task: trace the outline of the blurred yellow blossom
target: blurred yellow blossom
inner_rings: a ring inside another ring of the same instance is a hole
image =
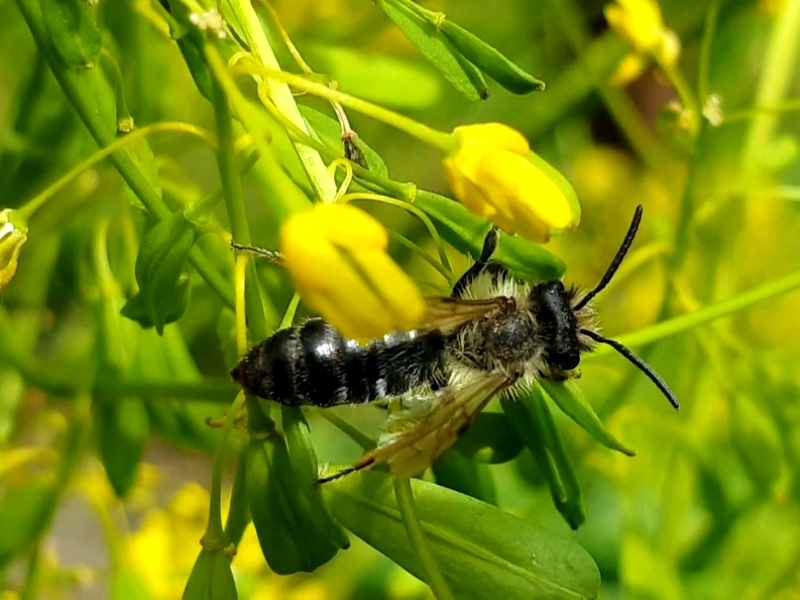
[[[17,211],[10,209],[0,210],[0,290],[10,282],[16,272],[20,250],[23,245],[27,240],[27,224]]]
[[[644,71],[650,59],[654,59],[661,64],[670,66],[676,63],[681,51],[681,45],[678,36],[664,25],[658,3],[654,0],[616,0],[616,4],[607,4],[603,11],[609,26],[635,49],[635,53],[625,57],[611,78],[612,85],[623,85],[635,79]]]
[[[296,215],[285,224],[281,231],[281,247],[285,265],[292,274],[302,297],[309,307],[317,311],[344,335],[360,341],[366,341],[383,335],[393,329],[411,329],[417,325],[424,312],[424,304],[421,294],[414,283],[387,254],[388,236],[382,225],[372,217],[357,208],[340,204],[318,204],[309,211]]]
[[[568,191],[554,179],[555,169],[534,162],[529,144],[521,133],[502,123],[484,123],[457,127],[454,131],[459,143],[457,150],[443,159],[444,173],[456,198],[475,214],[490,219],[508,233],[517,233],[533,241],[542,243],[548,241],[551,231],[571,229],[577,226],[580,216],[576,198]]]
[[[180,598],[200,547],[200,540],[205,530],[208,514],[209,499],[207,490],[196,484],[190,483],[183,486],[173,497],[166,510],[155,510],[147,513],[139,530],[127,539],[126,557],[133,568],[142,576],[145,586],[153,597],[159,599]]]

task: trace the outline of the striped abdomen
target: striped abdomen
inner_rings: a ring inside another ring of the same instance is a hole
[[[441,370],[444,339],[441,333],[433,331],[422,334],[415,332],[396,332],[363,346],[354,341],[342,337],[332,326],[320,319],[313,319],[300,326],[282,330],[252,348],[230,374],[249,393],[287,405],[312,405],[325,407],[342,404],[363,403],[382,398],[398,396],[427,383],[432,383]]]

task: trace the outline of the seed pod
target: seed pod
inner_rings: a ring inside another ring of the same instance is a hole
[[[209,550],[203,549],[197,558],[182,596],[182,600],[235,600],[239,597],[231,569],[231,559],[222,550]]]
[[[439,30],[455,48],[470,62],[492,79],[509,91],[516,94],[526,94],[530,92],[544,90],[545,86],[544,82],[532,76],[507,58],[497,50],[470,32],[451,21],[445,19],[439,26]]]
[[[190,298],[190,287],[188,277],[188,256],[194,242],[195,229],[177,212],[170,217],[156,224],[144,237],[136,261],[135,274],[140,289],[137,295],[130,299],[121,310],[123,315],[141,323],[143,327],[155,326],[157,331],[162,334],[166,324],[177,320],[184,313]]]
[[[285,441],[276,431],[265,434],[257,434],[252,437],[245,452],[247,501],[262,551],[271,569],[278,574],[284,575],[300,572],[311,572],[329,561],[337,553],[339,546],[329,540],[329,532],[320,530],[316,523],[318,516],[314,514],[307,500],[300,495]]]

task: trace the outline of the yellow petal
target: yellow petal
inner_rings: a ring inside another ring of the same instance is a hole
[[[527,154],[530,150],[529,144],[525,137],[518,131],[502,123],[490,122],[457,127],[453,130],[461,143],[456,155],[471,151],[471,146],[489,145],[493,148],[506,150],[522,155]]]

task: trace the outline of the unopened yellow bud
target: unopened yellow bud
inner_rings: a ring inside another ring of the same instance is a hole
[[[647,54],[658,45],[663,27],[663,22],[658,4],[653,0],[617,0],[616,4],[610,4],[605,7],[604,12],[608,24],[620,37],[628,42],[639,52]]]
[[[9,283],[16,273],[19,255],[22,246],[27,240],[27,224],[17,211],[10,209],[0,210],[0,290]]]
[[[578,224],[580,215],[577,199],[571,187],[560,174],[531,152],[530,147],[524,136],[512,128],[500,123],[486,123],[459,127],[453,130],[459,142],[458,150],[443,159],[444,173],[456,198],[478,216],[489,218],[502,229],[510,233],[517,233],[533,241],[542,243],[547,241],[552,231],[572,229]]]
[[[381,336],[392,330],[409,330],[418,325],[425,308],[421,294],[413,282],[387,254],[388,236],[382,225],[376,220],[357,208],[340,204],[318,204],[311,210],[294,216],[281,229],[281,248],[286,268],[292,273],[302,298],[312,308],[317,311],[344,335],[362,342]]]
[[[606,5],[604,12],[608,24],[623,40],[627,41],[642,58],[638,63],[630,57],[626,57],[612,79],[612,84],[622,84],[635,78],[643,70],[646,63],[644,57],[655,58],[660,65],[672,66],[677,62],[681,48],[680,40],[675,32],[664,26],[659,6],[655,0],[616,0],[615,4]]]

